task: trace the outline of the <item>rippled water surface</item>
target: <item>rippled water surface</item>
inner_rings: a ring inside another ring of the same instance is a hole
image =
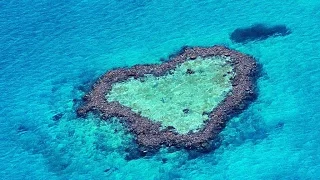
[[[156,0],[64,1],[7,1],[0,1],[0,160],[0,179],[317,179],[320,175],[320,80],[320,2],[313,0],[308,1],[296,0],[278,1],[274,0],[264,1],[234,0],[230,1],[206,0],[160,1]],[[164,149],[153,156],[130,160],[126,156],[133,147],[132,138],[117,121],[103,122],[93,116],[83,119],[76,118],[75,111],[83,95],[97,78],[109,69],[148,63],[159,63],[161,58],[166,58],[184,46],[210,46],[216,44],[225,45],[239,51],[253,55],[263,67],[263,76],[258,80],[259,97],[249,108],[238,117],[231,120],[221,134],[221,145],[214,151],[200,156],[189,154],[184,151],[168,151]],[[249,26],[256,23],[273,25],[284,24],[293,32],[286,36],[271,37],[265,40],[241,44],[233,43],[228,36],[237,28]]]

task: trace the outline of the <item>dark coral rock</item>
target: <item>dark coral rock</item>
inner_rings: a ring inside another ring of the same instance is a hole
[[[189,69],[187,69],[186,73],[189,74],[194,74],[195,72],[193,70]]]
[[[166,158],[162,158],[162,163],[164,163],[162,164],[167,163],[168,159]]]
[[[186,114],[188,114],[190,110],[187,108],[182,110],[184,111],[183,112]]]
[[[238,28],[231,33],[230,38],[233,42],[240,43],[247,43],[251,41],[257,41],[264,40],[270,37],[275,36],[285,36],[290,34],[291,30],[289,29],[284,25],[267,26],[263,24],[256,24],[249,27],[242,28]]]
[[[169,130],[173,130],[176,129],[172,126],[169,126],[165,129]]]
[[[275,127],[276,129],[280,129],[283,128],[284,124],[283,122],[278,122],[280,123],[277,123]]]
[[[160,61],[163,62],[167,62],[169,60],[165,58],[160,58]]]
[[[55,121],[59,121],[63,116],[63,113],[59,113],[55,115],[51,118]]]
[[[17,131],[18,132],[25,132],[29,130],[29,128],[24,125],[22,125],[22,124],[18,126]]]
[[[112,168],[107,168],[103,171],[105,172],[109,172],[111,169]]]
[[[118,168],[116,167],[109,167],[105,169],[104,172],[109,174],[113,173],[113,172],[118,170]]]
[[[128,161],[129,161],[141,158],[142,157],[144,157],[149,153],[145,150],[141,150],[137,148],[128,148],[125,150],[127,153],[125,157],[125,160]]]

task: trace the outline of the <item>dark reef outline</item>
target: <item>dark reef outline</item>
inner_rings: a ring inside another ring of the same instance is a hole
[[[162,146],[200,150],[206,150],[211,149],[210,143],[224,128],[228,120],[242,112],[251,102],[255,100],[257,95],[256,88],[256,80],[259,75],[260,69],[253,57],[228,48],[223,46],[215,46],[211,47],[185,47],[175,55],[170,56],[168,61],[158,64],[136,65],[130,68],[120,68],[109,71],[101,77],[93,86],[91,91],[84,96],[84,104],[76,110],[79,117],[85,117],[90,110],[100,115],[102,119],[106,120],[112,117],[117,117],[127,126],[128,130],[135,135],[135,139],[140,148],[145,152],[158,149]],[[151,74],[157,77],[165,75],[171,70],[174,70],[176,66],[188,60],[194,60],[199,56],[204,58],[213,56],[230,57],[229,64],[230,62],[236,75],[231,79],[232,87],[231,92],[209,113],[209,120],[207,120],[199,131],[186,134],[179,134],[170,126],[161,130],[161,123],[153,121],[133,111],[128,107],[122,105],[116,101],[108,102],[105,96],[111,89],[113,83],[122,82],[131,77],[137,79],[142,77],[146,74]]]

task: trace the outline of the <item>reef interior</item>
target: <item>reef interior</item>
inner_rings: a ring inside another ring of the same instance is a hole
[[[234,75],[232,65],[226,62],[228,58],[215,57],[207,58],[198,57],[197,59],[185,62],[164,76],[157,77],[150,75],[136,79],[131,78],[123,82],[119,82],[113,85],[111,90],[106,96],[107,101],[117,101],[126,106],[132,108],[132,110],[154,121],[161,122],[163,128],[174,127],[177,132],[184,134],[195,131],[203,126],[204,122],[208,120],[208,113],[221,102],[232,88],[231,79]]]

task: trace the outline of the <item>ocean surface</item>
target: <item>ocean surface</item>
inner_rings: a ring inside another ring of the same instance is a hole
[[[320,175],[320,11],[320,2],[316,0],[270,0],[266,1],[234,0],[225,1],[211,0],[169,0],[165,1],[153,0],[92,0],[72,1],[2,0],[0,7],[0,179],[124,179],[178,179],[318,179]],[[103,121],[92,115],[85,119],[76,118],[75,110],[85,92],[89,90],[92,83],[107,70],[119,67],[127,67],[137,64],[160,63],[160,58],[166,58],[179,50],[183,46],[210,46],[216,44],[223,45],[254,56],[263,67],[262,77],[258,81],[259,96],[257,100],[242,114],[228,122],[227,126],[220,135],[220,146],[214,151],[200,155],[193,155],[183,151],[170,151],[163,149],[154,155],[126,161],[127,150],[134,146],[132,137],[117,120]],[[260,23],[273,25],[284,24],[293,31],[289,36],[274,37],[245,44],[233,43],[228,37],[237,28],[249,26],[256,23]]]

